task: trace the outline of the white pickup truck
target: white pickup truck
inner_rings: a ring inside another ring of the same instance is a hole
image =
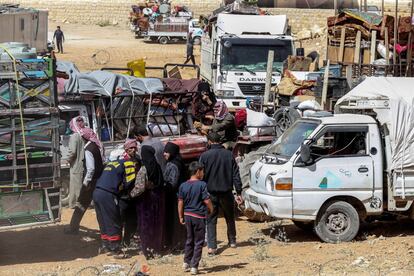
[[[361,221],[369,217],[380,216],[385,212],[393,212],[414,218],[413,202],[414,198],[414,109],[413,78],[398,78],[375,77],[367,79],[337,102],[335,115],[324,113],[308,118],[300,119],[281,136],[252,167],[250,173],[250,188],[244,191],[245,207],[278,219],[291,219],[299,227],[305,229],[313,229],[321,240],[332,243],[353,240],[358,233]]]

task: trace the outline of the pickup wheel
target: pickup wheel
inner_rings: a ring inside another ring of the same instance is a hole
[[[168,44],[169,40],[168,37],[160,37],[158,41],[160,44],[164,45]]]
[[[360,223],[358,212],[356,210],[352,205],[346,202],[342,201],[334,201],[322,208],[319,213],[316,222],[315,227],[315,231],[318,236],[321,240],[325,242],[332,243],[347,242],[353,240],[359,231]]]
[[[314,227],[314,223],[313,221],[311,222],[297,221],[293,221],[294,225],[299,228],[307,232],[309,232],[313,231]]]

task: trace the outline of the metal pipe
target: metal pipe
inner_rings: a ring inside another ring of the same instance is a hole
[[[395,0],[395,10],[394,27],[394,39],[393,48],[394,46],[393,53],[393,66],[395,69],[396,62],[397,64],[397,59],[396,54],[397,56],[396,49],[397,40],[398,26],[398,0]]]

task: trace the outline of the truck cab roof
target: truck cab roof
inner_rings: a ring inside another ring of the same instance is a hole
[[[350,124],[376,124],[376,122],[372,117],[367,115],[351,114],[336,114],[332,115],[313,117],[308,117],[305,119],[311,120],[315,120],[319,121],[323,124],[325,125]]]

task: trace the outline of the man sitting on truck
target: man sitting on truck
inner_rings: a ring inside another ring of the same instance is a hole
[[[229,111],[226,105],[223,101],[218,101],[214,107],[214,119],[211,126],[202,125],[202,132],[213,132],[219,135],[221,142],[226,149],[231,149],[239,134],[236,126],[234,117]]]

